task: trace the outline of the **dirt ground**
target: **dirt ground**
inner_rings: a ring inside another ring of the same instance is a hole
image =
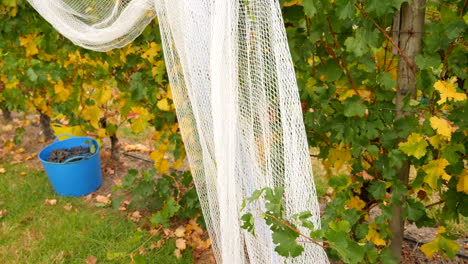
[[[15,132],[13,128],[23,125],[24,121],[16,119],[12,122],[12,129],[8,131],[8,125],[0,116],[0,162],[4,156],[11,154],[13,157],[13,162],[20,163],[24,162],[25,165],[35,169],[42,168],[41,164],[37,157],[40,150],[53,142],[43,140],[37,116],[28,116],[29,124],[24,126],[25,128],[24,136],[21,144],[10,150],[3,148],[5,142],[13,137]],[[112,187],[119,183],[122,178],[126,176],[129,169],[141,169],[150,168],[153,166],[152,162],[148,162],[150,150],[124,152],[120,157],[119,162],[110,158],[110,141],[104,140],[101,150],[101,164],[103,176],[103,185],[92,195],[109,195],[112,191]],[[457,257],[453,260],[446,260],[439,257],[434,259],[427,259],[420,249],[419,244],[409,241],[405,241],[403,247],[403,258],[402,263],[406,264],[431,263],[456,264],[463,263],[468,263],[468,258]],[[405,236],[424,243],[434,239],[437,229],[435,228],[418,228],[414,225],[408,224],[406,227]],[[195,263],[202,264],[214,263],[214,259],[211,251],[206,251],[196,257],[197,259]],[[458,240],[461,246],[460,254],[464,255],[468,255],[468,238]],[[135,142],[121,137],[120,142],[122,150],[125,150],[125,146],[134,146],[143,142]],[[142,158],[140,159],[128,155],[130,155]]]

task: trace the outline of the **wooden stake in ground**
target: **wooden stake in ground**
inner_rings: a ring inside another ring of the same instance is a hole
[[[398,83],[396,101],[397,119],[402,118],[410,113],[403,111],[404,99],[410,95],[412,99],[416,98],[416,78],[415,74],[418,70],[415,62],[415,58],[421,51],[422,39],[424,28],[425,6],[426,0],[413,0],[410,4],[406,2],[402,4],[399,14],[395,17],[394,28],[398,26],[398,47],[408,59],[404,60],[400,59],[398,65]],[[404,231],[403,205],[392,205],[392,218],[390,226],[393,235],[390,248],[395,256],[400,260],[401,256]],[[400,170],[399,168],[398,175],[402,185],[408,185],[410,163],[406,160]],[[405,203],[406,197],[402,197],[401,203]]]

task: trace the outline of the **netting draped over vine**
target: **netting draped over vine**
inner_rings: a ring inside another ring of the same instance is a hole
[[[92,50],[104,51],[124,46],[138,36],[149,22],[157,15],[163,42],[165,58],[180,127],[216,258],[219,263],[328,263],[326,255],[322,248],[311,243],[304,243],[305,251],[300,257],[286,259],[276,253],[269,228],[254,207],[248,209],[257,219],[255,223],[256,232],[255,236],[240,228],[240,207],[243,199],[250,196],[254,190],[265,187],[284,186],[284,197],[287,216],[307,210],[313,213],[312,222],[319,228],[319,212],[295,75],[289,51],[279,4],[274,0],[81,0],[29,0],[33,7],[53,25],[57,30],[76,44]]]

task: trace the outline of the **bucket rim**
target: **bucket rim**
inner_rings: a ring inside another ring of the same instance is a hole
[[[51,165],[75,165],[86,161],[94,157],[99,154],[100,148],[99,144],[96,139],[89,137],[83,137],[85,136],[76,137],[74,136],[67,139],[62,140],[58,141],[55,141],[45,147],[39,152],[37,156],[40,161],[44,164]],[[96,152],[89,156],[88,155],[88,159],[85,159],[69,163],[62,163],[50,162],[41,158],[41,154],[48,148],[52,146],[57,143],[62,142],[69,140],[74,140],[77,139],[83,139],[90,140],[95,147],[96,147]]]

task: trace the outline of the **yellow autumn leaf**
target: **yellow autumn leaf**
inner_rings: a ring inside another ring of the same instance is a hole
[[[155,168],[159,171],[157,172],[162,175],[163,174],[169,170],[170,168],[170,164],[166,159],[162,159],[158,164],[155,164]]]
[[[149,45],[149,46],[141,56],[143,58],[148,60],[149,62],[154,63],[155,63],[154,57],[158,54],[161,50],[160,46],[155,42],[151,42]]]
[[[416,133],[412,133],[412,134],[408,136],[407,140],[408,141],[399,143],[399,149],[408,155],[411,155],[419,159],[425,155],[428,144],[426,141],[420,134]]]
[[[421,246],[421,251],[429,258],[433,258],[436,252],[437,253],[439,250],[439,238],[436,238],[435,240],[425,244]]]
[[[457,101],[462,101],[467,99],[467,98],[466,94],[457,92],[454,85],[457,80],[458,79],[454,77],[448,82],[440,80],[435,83],[434,87],[440,94],[441,99],[437,101],[438,105],[445,103],[449,99],[451,99],[456,102]]]
[[[71,91],[65,88],[64,84],[62,80],[59,81],[59,82],[54,85],[54,91],[57,98],[55,101],[58,103],[67,101],[71,93]]]
[[[301,4],[303,0],[286,0],[283,4],[283,6],[287,7],[295,5],[301,5]]]
[[[165,154],[167,150],[167,146],[165,145],[160,145],[157,149],[157,150],[152,152],[150,155],[150,159],[154,161],[156,162],[154,163],[159,163],[164,157]]]
[[[25,48],[26,52],[26,57],[29,57],[35,55],[39,53],[39,51],[36,44],[34,40],[36,38],[36,34],[27,34],[20,36],[20,45]]]
[[[96,131],[96,135],[100,138],[102,138],[106,137],[107,134],[105,129],[104,128],[100,128]]]
[[[463,192],[467,194],[468,194],[468,171],[467,169],[463,169],[463,170],[458,181],[457,186],[457,191],[459,192]]]
[[[83,118],[87,120],[89,120],[90,124],[95,128],[98,128],[99,126],[99,119],[100,119],[102,114],[101,110],[98,106],[94,105],[92,106],[87,106],[82,112]]]
[[[176,160],[173,164],[174,169],[179,169],[183,164],[185,159],[185,155],[181,155],[178,160]]]
[[[433,258],[436,252],[437,253],[441,254],[444,258],[449,257],[453,258],[458,251],[460,247],[458,243],[450,239],[443,235],[446,231],[445,227],[441,226],[438,229],[436,238],[432,241],[421,246],[421,251],[429,258]]]
[[[6,90],[7,89],[11,89],[15,88],[19,85],[20,81],[15,77],[14,76],[12,80],[6,79],[6,81],[4,81],[5,85]]]
[[[357,196],[353,196],[346,205],[350,208],[355,208],[360,211],[365,207],[366,203]]]
[[[170,108],[167,98],[164,98],[162,99],[157,102],[157,106],[160,110],[165,111],[170,111]]]
[[[334,148],[330,149],[327,159],[322,161],[322,162],[327,170],[331,168],[336,169],[334,170],[339,171],[343,168],[344,168],[349,171],[350,167],[349,162],[352,158],[352,156],[347,147],[342,147],[336,144],[335,143]]]
[[[432,146],[437,149],[441,149],[442,147],[446,145],[442,136],[438,134],[435,135],[429,138],[429,141]]]
[[[371,91],[362,87],[362,89],[359,89],[359,98],[360,96],[363,100],[367,101],[370,101],[372,96],[372,95]],[[358,94],[357,92],[356,94],[356,90],[352,89],[348,89],[343,93],[339,95],[341,96],[337,99],[340,101],[344,101],[346,99]]]
[[[442,135],[440,136],[446,137],[450,141],[452,128],[450,123],[448,120],[434,116],[430,118],[430,124],[433,129],[436,130],[437,134]]]
[[[102,105],[108,102],[112,97],[112,91],[111,87],[107,86],[103,86],[105,87],[102,87],[96,91],[93,97],[94,99],[98,104],[98,105]]]
[[[370,241],[374,243],[375,245],[380,246],[384,246],[386,245],[386,241],[381,238],[380,235],[377,230],[378,226],[374,223],[373,223],[369,225],[369,229],[368,233],[365,238],[366,238],[367,241]]]
[[[428,161],[430,162],[422,167],[422,168],[426,174],[424,180],[431,188],[436,189],[438,180],[441,177],[446,180],[450,180],[451,176],[445,172],[445,167],[449,165],[449,162],[445,159],[442,158],[440,159]]]
[[[149,120],[153,119],[153,115],[149,113],[146,109],[140,106],[136,106],[131,108],[131,115],[134,116],[133,120],[131,124],[132,132],[137,133],[144,131],[144,130],[148,125]]]

